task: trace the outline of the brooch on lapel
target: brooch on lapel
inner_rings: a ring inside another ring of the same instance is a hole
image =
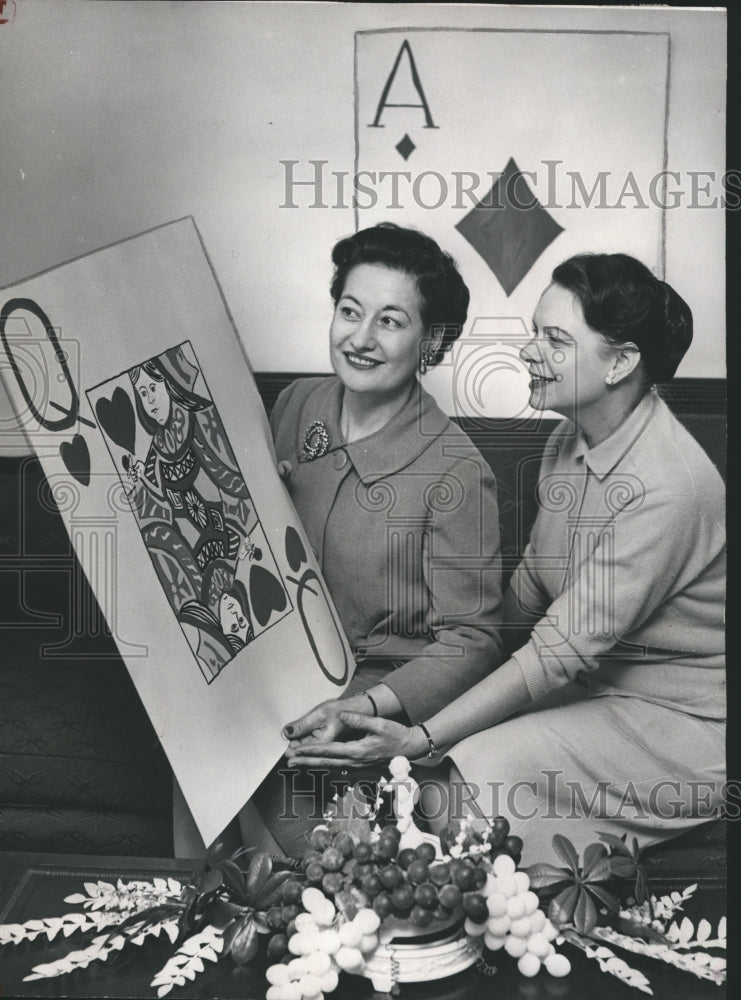
[[[325,455],[329,449],[331,443],[329,434],[325,425],[321,420],[316,420],[310,424],[306,431],[304,436],[302,452],[300,460],[304,462],[312,461]]]

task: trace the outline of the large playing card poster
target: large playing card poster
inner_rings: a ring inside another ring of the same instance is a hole
[[[356,139],[355,206],[358,229],[386,220],[417,227],[435,238],[456,259],[471,290],[469,320],[461,342],[428,379],[440,403],[450,413],[473,416],[508,410],[513,415],[525,407],[527,392],[516,350],[529,335],[532,313],[555,265],[579,252],[627,252],[644,261],[662,278],[664,267],[664,205],[669,205],[666,137],[669,73],[669,36],[665,33],[611,31],[396,28],[355,33]]]
[[[279,729],[323,698],[338,695],[350,677],[352,657],[308,543],[277,472],[263,406],[193,221],[188,218],[91,254],[0,293],[0,351],[3,374],[20,423],[35,449],[78,556],[206,843],[212,841],[246,801],[285,747]]]

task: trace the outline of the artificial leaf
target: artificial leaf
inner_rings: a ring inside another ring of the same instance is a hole
[[[711,924],[705,919],[701,919],[697,927],[696,936],[697,941],[702,943],[710,937],[711,931]]]
[[[635,890],[636,900],[639,905],[647,901],[649,898],[648,888],[645,876],[642,870],[639,867],[636,871]]]
[[[574,924],[579,932],[584,933],[588,933],[596,926],[598,916],[596,908],[590,895],[587,891],[579,890],[573,918]]]
[[[623,878],[630,878],[634,876],[636,872],[635,864],[632,858],[623,856],[614,856],[609,859],[609,868],[612,875]]]
[[[288,880],[295,877],[295,873],[288,871],[282,871],[273,874],[269,877],[255,898],[255,905],[266,906],[270,904],[273,898],[279,891],[283,883]]]
[[[691,940],[694,932],[694,926],[692,922],[688,917],[684,917],[679,927],[679,941],[684,944]]]
[[[224,878],[220,869],[216,868],[209,868],[205,873],[198,887],[198,895],[205,896],[221,888]]]
[[[253,857],[250,864],[246,880],[246,894],[248,900],[253,901],[259,893],[269,878],[272,870],[272,860],[268,854],[260,852]]]
[[[593,884],[589,884],[584,886],[588,892],[607,908],[610,912],[617,913],[620,909],[620,904],[618,898],[601,886]]]
[[[217,863],[217,867],[222,871],[224,881],[227,885],[240,901],[245,900],[245,879],[242,871],[236,863],[232,860],[224,860]]]
[[[579,868],[578,863],[578,855],[573,845],[569,839],[560,834],[555,834],[552,839],[553,849],[565,863],[574,875],[578,875]]]
[[[585,881],[599,881],[609,876],[609,871],[605,875],[606,866],[602,863],[607,860],[607,847],[602,843],[591,843],[585,849],[583,855],[583,860],[582,875]],[[602,877],[594,878],[593,876],[596,870]]]
[[[536,889],[546,888],[567,881],[570,877],[570,873],[565,869],[561,868],[545,863],[537,863],[526,869],[530,882],[531,888]]]
[[[726,936],[726,929],[727,921],[724,915],[719,922],[717,934],[718,939],[725,940]]]
[[[230,953],[233,960],[237,965],[244,965],[254,960],[259,950],[259,941],[257,928],[250,914],[242,919],[239,927],[234,936]]]
[[[615,850],[620,855],[627,857],[631,857],[631,853],[623,839],[613,834],[604,832],[600,832],[598,835],[602,841]]]
[[[571,885],[565,889],[550,901],[548,915],[552,923],[558,927],[571,922],[573,918],[579,893],[579,888],[575,885]]]
[[[639,923],[633,920],[623,917],[619,917],[614,920],[613,925],[616,931],[628,937],[638,938],[643,940],[660,944],[671,944],[671,940],[668,936],[661,933],[651,926],[644,923]]]

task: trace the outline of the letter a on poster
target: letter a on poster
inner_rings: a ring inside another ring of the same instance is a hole
[[[284,750],[281,725],[347,686],[353,660],[312,551],[277,472],[263,405],[193,220],[186,218],[96,252],[0,292],[0,355],[2,370],[19,422],[37,453],[79,559],[206,843],[210,843],[243,805]]]

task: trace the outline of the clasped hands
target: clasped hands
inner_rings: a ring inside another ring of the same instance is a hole
[[[286,754],[289,765],[298,767],[329,766],[361,767],[379,761],[386,761],[399,754],[412,759],[422,756],[427,746],[426,738],[419,730],[387,719],[352,711],[352,700],[333,699],[319,704],[297,720],[286,725],[283,730],[284,737],[290,740]]]

